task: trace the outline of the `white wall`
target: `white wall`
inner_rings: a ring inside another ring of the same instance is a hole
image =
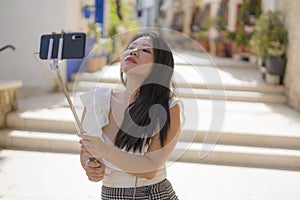
[[[44,33],[51,33],[53,30],[58,32],[62,29],[67,30],[76,29],[80,27],[76,22],[80,17],[80,0],[20,0],[1,0],[0,13],[0,26],[1,28],[0,47],[9,44],[16,46],[16,51],[7,50],[0,52],[0,79],[9,79],[22,80],[24,88],[40,89],[45,90],[52,90],[55,84],[56,78],[53,72],[48,69],[48,62],[44,62],[41,64],[37,54],[37,59],[34,58],[33,54],[39,50],[40,35]]]
[[[274,11],[275,9],[276,11],[278,6],[279,0],[262,0],[262,9],[263,11],[272,10]]]
[[[143,27],[153,27],[155,24],[155,15],[156,17],[155,8],[156,8],[155,5],[157,2],[156,0],[148,1],[150,0],[142,0],[141,2],[142,8],[141,8],[143,11],[142,15],[138,20],[142,28]]]
[[[279,0],[277,7],[280,12],[281,12],[284,23],[286,28],[288,32],[288,41],[289,39],[287,50],[287,63],[285,73],[284,82],[286,95],[288,96],[288,103],[300,112],[300,65],[299,61],[300,43],[300,11],[299,13],[300,7],[300,0]]]
[[[228,21],[228,23],[227,29],[230,31],[236,31],[236,26],[238,12],[237,14],[237,5],[242,3],[244,1],[242,0],[230,0],[229,3]]]

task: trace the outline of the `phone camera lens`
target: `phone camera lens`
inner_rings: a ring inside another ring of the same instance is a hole
[[[72,38],[73,40],[82,38],[82,36],[80,35],[73,35]]]

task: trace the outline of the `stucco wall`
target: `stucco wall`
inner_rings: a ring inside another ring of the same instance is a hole
[[[285,24],[288,31],[289,44],[288,47],[288,58],[287,56],[288,61],[287,63],[285,77],[284,81],[286,89],[286,93],[288,97],[288,101],[290,105],[300,111],[300,11],[299,13],[300,7],[300,0],[282,0],[278,2],[278,8],[283,14]]]
[[[37,54],[37,61],[32,54],[39,51],[40,34],[45,33],[51,33],[52,31],[69,30],[77,30],[81,28],[79,22],[81,15],[80,0],[21,0],[1,0],[0,13],[0,20],[1,32],[0,47],[9,44],[16,46],[16,51],[8,50],[0,52],[0,79],[10,79],[21,80],[23,83],[23,88],[42,90],[51,90],[55,87],[56,78],[52,71],[48,69],[48,63],[40,64]]]
[[[237,15],[238,15],[237,10],[237,5],[242,3],[244,1],[242,0],[229,0],[229,4],[228,19],[228,28],[226,28],[230,31],[236,31],[236,27]]]

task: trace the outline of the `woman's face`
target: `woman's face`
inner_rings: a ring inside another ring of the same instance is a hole
[[[122,56],[121,63],[121,67],[122,71],[128,75],[132,74],[139,75],[145,77],[150,74],[154,60],[154,54],[152,40],[150,37],[140,37],[129,44],[128,48],[125,50]]]

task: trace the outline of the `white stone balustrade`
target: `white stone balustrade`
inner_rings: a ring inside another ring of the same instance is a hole
[[[6,122],[6,117],[7,113],[13,110],[16,110],[17,108],[17,97],[18,89],[22,87],[22,82],[20,81],[0,80],[0,128],[5,126]]]

